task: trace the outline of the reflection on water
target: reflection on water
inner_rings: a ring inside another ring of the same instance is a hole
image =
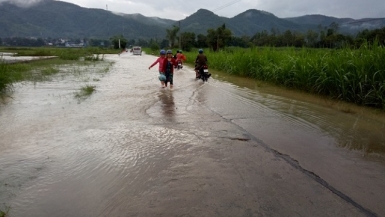
[[[165,117],[173,117],[175,113],[175,106],[173,94],[173,91],[165,90],[163,91],[161,91],[158,96],[162,104],[161,105],[162,111]]]
[[[322,97],[278,87],[263,82],[216,72],[217,79],[222,81],[234,83],[238,89],[236,94],[255,102],[259,103],[269,108],[282,113],[291,118],[290,122],[300,122],[314,128],[318,128],[325,133],[334,137],[336,145],[342,147],[352,150],[360,150],[366,153],[375,153],[385,156],[385,112],[348,103],[333,100]]]

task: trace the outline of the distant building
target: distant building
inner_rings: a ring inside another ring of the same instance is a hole
[[[70,42],[66,42],[65,45],[65,47],[77,47],[77,48],[81,47],[85,47],[85,43],[82,42],[77,44],[75,43]]]

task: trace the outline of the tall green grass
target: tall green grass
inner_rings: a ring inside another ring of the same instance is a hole
[[[237,48],[216,52],[204,51],[208,59],[210,68],[226,72],[231,74],[249,77],[285,86],[286,87],[324,95],[337,99],[357,104],[385,109],[385,48],[377,45],[364,44],[363,46],[357,49],[353,49],[347,48],[335,50],[301,48],[303,49],[289,48],[271,48],[273,47],[244,49]],[[198,53],[187,53],[188,62],[192,64]]]
[[[10,90],[12,87],[12,82],[11,75],[9,73],[8,68],[6,64],[1,62],[1,59],[0,61],[0,93],[3,93]]]

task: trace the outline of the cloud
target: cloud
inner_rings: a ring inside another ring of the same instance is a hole
[[[13,4],[19,7],[29,7],[42,1],[44,0],[0,0],[0,4],[4,3],[8,3]]]
[[[96,8],[107,9],[110,11],[128,14],[133,14],[138,13],[150,17],[154,16],[168,19],[181,20],[194,13],[201,8],[213,11],[216,15],[227,17],[232,17],[244,12],[249,9],[255,9],[265,11],[273,14],[280,18],[293,17],[311,14],[320,14],[328,16],[332,16],[341,18],[346,17],[357,19],[367,17],[373,18],[385,16],[384,10],[385,4],[385,0],[322,0],[292,0],[288,1],[282,0],[226,0],[222,1],[206,0],[196,0],[192,1],[180,0],[175,0],[168,2],[157,0],[59,0],[69,2],[87,8]],[[30,5],[44,0],[0,0],[0,2],[8,1],[9,2],[14,2],[20,5]]]
[[[292,17],[305,15],[310,14],[320,14],[328,16],[332,16],[342,18],[346,17],[358,19],[358,18],[371,17],[384,17],[385,0],[368,0],[364,1],[360,0],[325,0],[321,1],[317,0],[308,0],[305,2],[302,0],[293,0],[289,1],[275,0],[258,0],[256,7],[273,13],[277,16],[282,18],[287,17]]]

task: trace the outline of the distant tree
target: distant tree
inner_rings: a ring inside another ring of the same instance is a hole
[[[269,45],[269,35],[267,31],[265,30],[261,31],[263,32],[259,32],[254,35],[250,40],[254,45],[259,46],[264,46]]]
[[[136,45],[144,47],[149,47],[149,45],[150,45],[148,41],[144,39],[139,39],[136,43]]]
[[[46,45],[45,41],[41,38],[39,38],[34,42],[33,46],[39,47],[44,46]]]
[[[286,46],[292,46],[294,41],[294,37],[291,31],[290,30],[286,30],[283,35],[283,45]]]
[[[327,28],[322,26],[320,23],[318,26],[317,26],[320,37],[319,39],[322,40],[324,39],[321,37],[326,37],[326,33],[325,32]]]
[[[363,30],[358,32],[356,36],[356,39],[363,39],[367,38],[367,37],[370,33],[371,32],[367,29],[365,29]]]
[[[280,33],[279,29],[273,27],[271,30],[271,35],[274,36],[280,35]]]
[[[209,46],[210,47],[215,51],[219,48],[217,48],[217,43],[218,37],[216,31],[213,29],[208,29],[207,32],[207,43]]]
[[[170,43],[169,47],[173,47],[175,46],[175,42],[177,37],[177,33],[178,33],[180,29],[178,26],[172,25],[174,26],[170,29],[166,29],[167,36],[166,34],[166,36]]]
[[[308,46],[312,47],[316,44],[319,34],[316,32],[312,30],[308,30],[306,36],[306,38]]]
[[[155,52],[155,51],[159,51],[160,47],[159,49],[159,44],[156,40],[152,39],[151,39],[149,43],[149,46],[151,50]]]
[[[367,41],[372,43],[375,41],[382,45],[385,45],[385,27],[380,29],[368,30],[369,29],[363,30],[364,31],[358,33],[356,38],[357,38],[356,40],[360,39],[362,41],[366,40]]]
[[[160,44],[160,48],[163,49],[167,48],[169,45],[169,41],[165,39],[163,40],[162,40]]]
[[[131,39],[127,41],[127,46],[129,47],[135,45],[136,42],[135,39]]]
[[[197,37],[196,43],[196,47],[205,48],[203,47],[208,47],[207,40],[207,36],[206,36],[202,34],[198,34]]]
[[[232,37],[228,44],[228,46],[242,47],[244,48],[252,46],[252,43],[250,41],[250,37],[246,36],[241,36],[243,37]]]
[[[195,33],[191,32],[185,32],[181,34],[181,49],[183,50],[190,51],[192,47],[195,47],[196,45],[195,37],[196,39]]]
[[[11,46],[25,46],[38,47],[43,46],[46,44],[44,40],[41,38],[35,38],[17,37],[13,37],[11,38],[6,38],[3,40],[4,44]]]
[[[331,29],[333,33],[333,34],[337,34],[339,29],[339,25],[340,24],[333,22],[329,25],[329,29]]]
[[[88,45],[92,47],[109,47],[110,43],[108,40],[100,39],[89,39],[88,41]]]
[[[305,44],[305,35],[299,32],[295,32],[293,35],[292,47],[293,46],[297,47],[301,47],[305,46],[306,42]]]
[[[231,39],[232,34],[231,30],[227,29],[226,28],[225,24],[221,25],[223,26],[217,28],[216,30],[212,29],[208,29],[207,32],[208,32],[207,37],[207,43],[214,51],[218,51],[219,49],[224,48]]]
[[[120,48],[126,48],[127,44],[127,39],[124,38],[123,35],[119,35],[115,36],[114,35],[111,39],[110,37],[111,44],[112,44],[114,49],[119,49],[119,42],[120,44]]]

